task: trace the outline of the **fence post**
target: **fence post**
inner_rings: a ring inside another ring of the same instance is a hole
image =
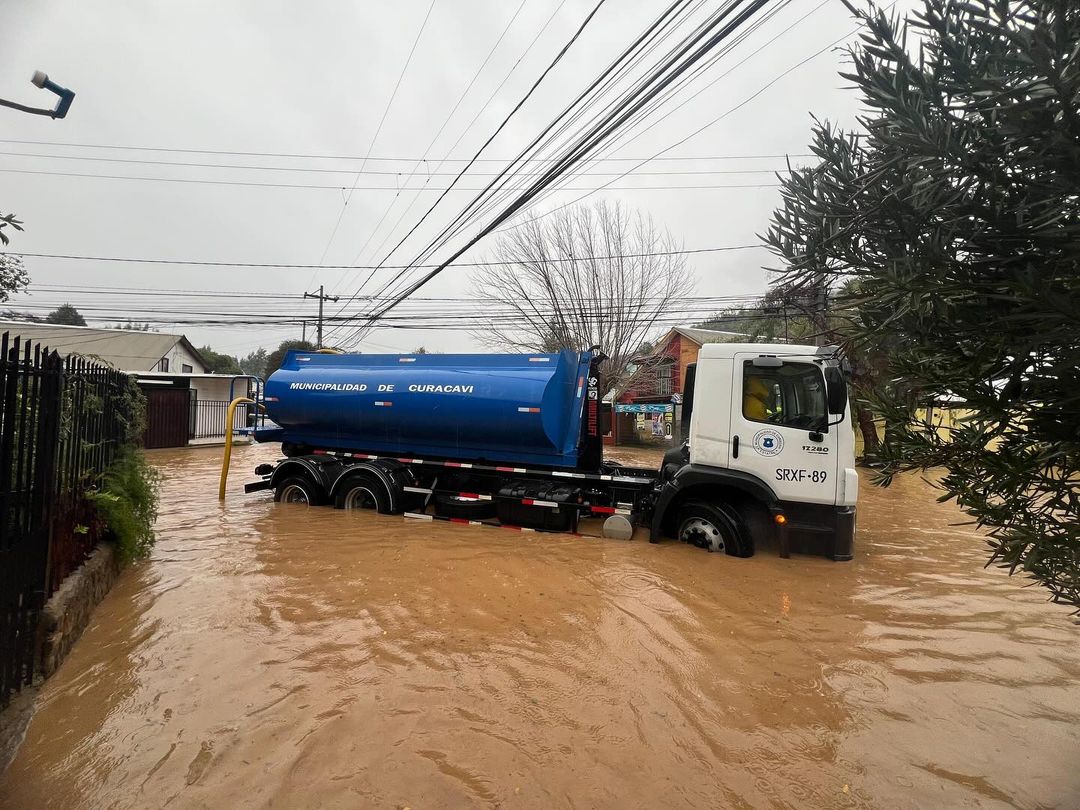
[[[37,440],[38,452],[41,463],[37,466],[33,487],[36,498],[32,506],[34,514],[47,531],[47,540],[45,544],[43,565],[45,576],[42,587],[46,595],[50,588],[49,579],[53,541],[54,523],[51,516],[52,506],[57,500],[59,473],[60,421],[62,409],[62,395],[65,381],[63,364],[58,354],[54,352],[44,358],[44,371],[41,389],[41,407],[38,423]]]

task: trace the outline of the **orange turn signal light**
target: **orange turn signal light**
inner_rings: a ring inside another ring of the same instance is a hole
[[[787,520],[786,516],[782,514],[776,514],[774,517],[775,523],[782,526],[782,525],[786,524]]]

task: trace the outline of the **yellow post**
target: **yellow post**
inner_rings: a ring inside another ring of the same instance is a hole
[[[225,448],[219,486],[219,500],[225,500],[226,485],[231,457],[234,416],[237,405],[244,403],[254,404],[254,400],[247,397],[237,397],[228,405],[225,427]]]

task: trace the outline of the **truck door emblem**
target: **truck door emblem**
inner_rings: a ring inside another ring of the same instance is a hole
[[[782,451],[784,444],[783,437],[776,431],[769,429],[764,429],[757,432],[754,436],[752,441],[752,445],[754,449],[758,454],[769,457],[778,455]]]

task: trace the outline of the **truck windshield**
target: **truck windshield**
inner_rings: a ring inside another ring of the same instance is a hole
[[[824,430],[828,423],[825,386],[823,375],[818,367],[812,363],[786,362],[778,368],[767,368],[755,367],[751,361],[745,361],[743,373],[743,415],[747,420],[812,430]]]

